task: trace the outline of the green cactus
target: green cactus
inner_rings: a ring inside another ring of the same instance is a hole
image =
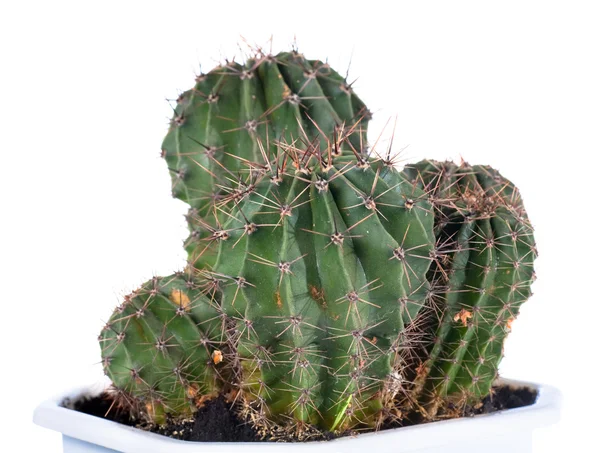
[[[525,211],[518,189],[495,170],[486,166],[455,165],[451,162],[426,161],[405,167],[403,172],[409,180],[426,192],[435,210],[436,249],[429,275],[433,313],[430,329],[433,345],[416,373],[415,388],[420,404],[428,417],[434,417],[451,402],[463,408],[464,404],[476,404],[489,394],[503,353],[503,344],[522,303],[529,298],[534,275],[533,264],[536,254],[533,231]]]
[[[99,339],[101,346],[104,369],[116,388],[137,400],[144,407],[150,418],[160,423],[164,422],[167,413],[175,413],[185,416],[191,415],[195,407],[194,400],[198,396],[215,394],[220,388],[219,372],[215,371],[213,355],[227,349],[226,338],[219,313],[191,276],[180,273],[170,277],[153,279],[129,296],[115,311],[101,333]]]
[[[180,95],[171,125],[163,144],[163,154],[171,171],[174,195],[190,205],[187,270],[147,282],[116,309],[100,335],[104,368],[118,392],[133,400],[152,422],[163,423],[168,416],[189,417],[203,400],[219,393],[233,394],[250,420],[263,427],[288,426],[298,439],[306,432],[341,431],[356,427],[379,427],[399,405],[402,411],[416,408],[432,420],[455,405],[476,404],[490,392],[502,354],[503,342],[522,303],[530,296],[535,252],[533,234],[517,188],[490,167],[423,161],[398,172],[389,153],[382,157],[366,145],[366,130],[370,114],[345,79],[324,63],[290,52],[274,56],[260,55],[242,64],[228,63],[198,77],[196,87]]]
[[[376,425],[398,390],[402,364],[398,362],[404,327],[414,319],[424,304],[428,288],[426,276],[434,243],[432,210],[425,197],[383,159],[366,159],[351,152],[323,153],[312,145],[303,150],[289,145],[270,165],[270,170],[258,177],[252,189],[239,203],[221,207],[228,220],[219,226],[217,216],[205,220],[211,236],[204,250],[216,256],[213,266],[198,271],[195,286],[203,288],[204,296],[194,295],[203,317],[192,311],[188,315],[199,327],[209,320],[232,324],[232,328],[220,327],[218,340],[234,353],[225,357],[232,369],[229,375],[256,416],[281,423],[291,418],[299,425],[314,425],[329,431],[359,425]],[[146,354],[136,364],[163,356],[151,348],[160,334],[198,344],[197,334],[184,337],[169,323],[177,307],[163,295],[156,307],[162,317],[140,338],[133,336],[122,344],[128,361],[137,348]],[[116,374],[114,351],[119,349],[119,336],[125,326],[138,329],[135,309],[146,301],[138,295],[139,302],[126,304],[125,318],[120,312],[105,334],[108,345],[103,346],[111,377]],[[201,374],[200,385],[210,391],[215,388],[204,365],[211,360],[204,349],[187,375]],[[180,385],[175,396],[163,397],[170,412],[178,413],[184,393]],[[122,373],[115,384],[127,388],[137,388],[130,373]],[[186,351],[182,346],[163,368],[185,361]],[[123,359],[119,359],[119,368],[134,368]],[[159,294],[169,294],[170,286],[162,288],[159,280]],[[148,362],[147,373],[157,365]],[[162,382],[160,375],[152,382]]]
[[[311,145],[324,149],[332,144],[327,141],[336,135],[343,135],[348,138],[341,143],[361,154],[366,144],[366,130],[370,114],[363,103],[354,93],[350,84],[326,63],[306,59],[295,50],[274,56],[260,54],[242,64],[229,62],[197,77],[195,87],[179,96],[169,131],[162,145],[162,152],[171,173],[173,195],[191,205],[187,217],[190,234],[185,247],[193,255],[201,244],[204,218],[233,197],[244,194],[257,175],[265,171],[264,164],[277,154],[277,142]]]
[[[276,183],[268,172],[251,195],[236,208],[216,236],[217,257],[213,269],[204,271],[205,277],[220,283],[222,309],[239,323],[238,350],[243,366],[243,386],[250,399],[257,401],[261,411],[273,417],[292,415],[296,420],[331,429],[348,426],[357,422],[373,424],[382,407],[386,380],[393,376],[394,348],[402,331],[423,305],[427,288],[426,275],[430,262],[429,254],[433,247],[432,216],[427,201],[393,169],[380,162],[366,163],[352,154],[335,157],[317,154],[314,150],[289,149],[288,160],[297,162],[295,173],[281,173],[281,181]],[[401,303],[409,297],[417,303],[405,306]]]

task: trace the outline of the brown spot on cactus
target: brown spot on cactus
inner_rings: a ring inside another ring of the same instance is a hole
[[[186,392],[187,396],[192,399],[196,397],[197,396],[199,391],[199,387],[195,384],[191,384],[191,385],[187,387]]]
[[[507,319],[506,326],[508,330],[512,330],[512,325],[515,319],[515,318],[510,317],[512,318]]]
[[[221,351],[219,350],[214,350],[211,355],[213,363],[216,365],[222,362],[223,360],[223,355]]]
[[[472,312],[469,311],[463,308],[463,309],[454,316],[454,321],[460,321],[464,327],[466,327],[469,319],[471,319],[473,315]]]
[[[316,301],[325,309],[327,305],[325,299],[325,294],[323,290],[312,285],[309,285],[310,290],[311,298]]]
[[[274,294],[275,298],[275,301],[278,308],[281,309],[283,308],[283,304],[280,292],[278,291],[277,290]]]

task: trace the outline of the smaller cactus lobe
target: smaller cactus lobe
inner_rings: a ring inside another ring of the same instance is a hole
[[[435,417],[439,408],[446,407],[449,401],[459,405],[475,404],[490,392],[503,352],[503,343],[521,306],[531,295],[531,285],[535,278],[533,263],[537,254],[532,229],[517,188],[495,170],[486,166],[455,165],[451,162],[422,161],[403,170],[405,176],[427,193],[435,212],[436,244],[433,263],[428,276],[432,290],[430,294],[435,321],[430,325],[429,336],[432,340],[432,346],[420,366],[415,383],[416,393],[428,416]]]
[[[189,416],[195,409],[195,398],[216,393],[221,387],[218,377],[219,371],[213,358],[216,351],[227,350],[217,312],[190,277],[181,273],[168,277],[152,279],[126,298],[115,311],[102,331],[99,339],[101,346],[104,369],[116,388],[140,401],[151,419],[160,423],[165,421],[166,414],[173,413]]]

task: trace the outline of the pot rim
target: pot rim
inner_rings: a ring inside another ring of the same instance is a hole
[[[372,449],[375,443],[390,442],[397,445],[397,453],[409,452],[447,445],[453,442],[464,441],[467,437],[472,440],[474,435],[480,438],[505,435],[509,432],[530,432],[534,429],[558,422],[562,396],[556,387],[524,381],[500,378],[497,382],[517,388],[527,387],[538,392],[538,397],[532,405],[485,414],[366,433],[327,441],[285,443],[265,442],[194,442],[179,440],[66,408],[62,405],[65,400],[97,395],[107,386],[105,382],[73,389],[59,394],[41,403],[34,411],[33,420],[35,424],[60,432],[67,436],[118,451],[171,452],[186,452],[197,451],[221,453],[229,452],[233,447],[244,448],[245,453],[258,453],[274,449],[285,449],[291,451],[328,452],[348,448]]]

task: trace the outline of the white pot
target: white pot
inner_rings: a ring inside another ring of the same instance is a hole
[[[61,403],[67,398],[75,399],[87,395],[97,395],[102,389],[84,388],[60,395],[43,403],[36,408],[34,415],[34,423],[63,433],[64,453],[103,453],[116,452],[153,453],[182,453],[186,452],[211,453],[276,453],[362,453],[366,452],[387,453],[519,453],[532,452],[532,434],[534,429],[558,422],[561,396],[557,389],[548,386],[503,379],[502,383],[518,387],[526,386],[537,390],[539,395],[534,405],[466,418],[448,420],[370,433],[323,442],[297,443],[241,443],[193,442],[177,440],[62,407]]]

